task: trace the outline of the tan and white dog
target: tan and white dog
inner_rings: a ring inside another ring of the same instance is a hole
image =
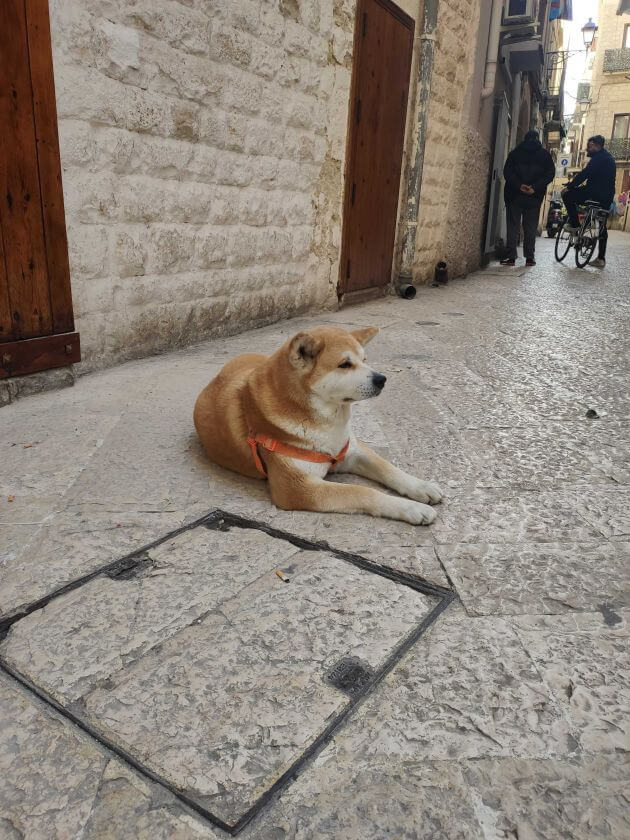
[[[230,361],[199,395],[194,410],[195,427],[208,456],[219,465],[249,477],[268,477],[273,503],[281,509],[361,513],[401,520],[416,525],[432,523],[437,514],[430,505],[438,503],[443,495],[436,484],[418,479],[391,465],[354,436],[351,426],[351,404],[380,394],[387,378],[366,365],[364,347],[379,331],[373,326],[351,332],[332,327],[320,327],[295,335],[273,355],[245,354]],[[328,482],[323,479],[330,472],[356,474],[377,482],[408,498],[400,498],[369,487]]]

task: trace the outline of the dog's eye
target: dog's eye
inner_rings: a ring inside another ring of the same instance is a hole
[[[344,369],[348,369],[353,367],[353,363],[347,360],[343,362],[337,367]]]

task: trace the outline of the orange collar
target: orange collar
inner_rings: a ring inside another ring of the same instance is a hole
[[[251,448],[254,461],[259,472],[266,476],[267,472],[258,452],[258,445],[269,451],[301,460],[317,463],[328,463],[335,465],[344,460],[349,447],[349,440],[336,456],[296,447],[282,443],[267,436],[250,432],[247,442]]]

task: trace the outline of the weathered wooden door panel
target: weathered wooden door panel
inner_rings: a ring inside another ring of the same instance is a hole
[[[352,114],[344,221],[340,292],[347,293],[386,286],[390,282],[397,213],[413,42],[413,20],[388,0],[360,0],[357,11],[357,27],[355,39],[355,57],[351,101]]]
[[[53,367],[79,360],[79,340],[74,331],[64,212],[47,0],[3,0],[0,4],[0,260],[0,377]],[[29,348],[28,341],[37,341],[36,345]]]
[[[52,319],[50,313],[50,303],[33,112],[33,99],[28,54],[28,46],[24,2],[17,0],[4,0],[3,28],[5,32],[0,53],[0,75],[2,90],[0,117],[1,132],[0,173],[3,188],[0,206],[0,221],[4,245],[9,298],[13,309],[13,328],[10,338],[24,338],[52,333]]]
[[[53,333],[57,334],[72,331],[74,326],[70,280],[68,252],[58,136],[56,103],[52,65],[52,52],[47,0],[26,0],[29,51],[33,93],[33,106],[38,156],[38,166],[41,189],[43,225],[46,243],[47,265],[50,282],[50,293]]]
[[[11,335],[12,326],[6,269],[6,265],[4,255],[3,240],[1,228],[0,229],[0,341],[4,340],[3,337]]]

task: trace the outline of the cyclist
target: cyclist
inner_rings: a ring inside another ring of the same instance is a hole
[[[579,230],[578,205],[583,204],[588,200],[597,201],[604,209],[609,210],[614,198],[615,190],[616,168],[615,158],[604,148],[605,140],[601,135],[596,135],[588,139],[587,148],[587,155],[590,159],[586,167],[573,178],[562,192],[562,196],[569,216],[569,224],[565,229],[574,234]],[[600,236],[598,258],[590,264],[601,268],[605,267],[605,257],[608,234],[605,226]]]

